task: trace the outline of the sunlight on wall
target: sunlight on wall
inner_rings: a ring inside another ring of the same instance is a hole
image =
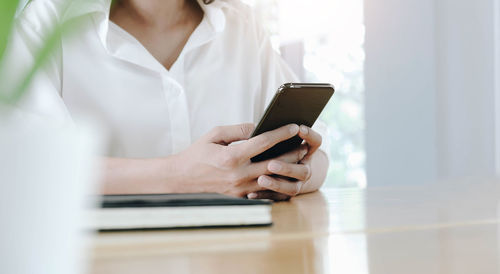
[[[366,187],[364,137],[364,85],[363,81],[364,45],[363,0],[311,0],[307,1],[291,0],[245,0],[254,7],[258,16],[270,34],[273,45],[282,55],[303,82],[326,82],[333,83],[336,88],[336,93],[320,118],[328,124],[328,131],[326,139],[329,149],[328,153],[331,161],[326,186],[333,187]]]

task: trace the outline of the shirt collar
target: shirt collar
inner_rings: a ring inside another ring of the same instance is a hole
[[[224,13],[222,9],[228,4],[223,1],[219,0],[216,0],[212,3],[208,5],[204,4],[202,0],[198,0],[198,2],[209,22],[214,31],[218,33],[223,31],[225,29],[226,19]]]
[[[99,38],[105,49],[111,54],[122,59],[126,59],[138,64],[138,60],[129,60],[130,56],[124,52],[115,50],[121,45],[108,45],[109,16],[111,5],[111,0],[75,0],[71,1],[62,18],[62,22],[86,15],[91,15],[94,20]],[[180,57],[187,52],[194,48],[202,45],[210,40],[225,29],[226,19],[223,9],[228,4],[223,0],[216,0],[212,3],[208,5],[204,4],[202,0],[197,0],[204,13],[204,17],[200,25],[195,31],[190,38]],[[151,64],[147,67],[158,67]]]
[[[63,22],[85,15],[95,13],[101,14],[101,20],[106,22],[109,21],[109,16],[111,4],[111,0],[76,0],[71,2],[62,17]],[[217,0],[208,5],[204,4],[202,0],[197,0],[211,26],[215,32],[221,32],[225,29],[226,19],[222,9],[228,5],[222,0]]]
[[[102,17],[105,18],[109,18],[110,7],[111,5],[111,0],[73,0],[75,1],[68,0],[72,2],[70,2],[61,19],[62,22],[68,21],[76,18],[82,16],[95,13],[100,13],[107,16]]]

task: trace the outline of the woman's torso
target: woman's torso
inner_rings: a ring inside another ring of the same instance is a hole
[[[215,126],[252,122],[257,122],[278,86],[285,82],[294,81],[295,77],[271,48],[269,41],[258,25],[249,8],[238,1],[217,0],[212,4],[202,7],[205,13],[202,21],[192,34],[179,57],[168,71],[131,35],[108,20],[110,0],[88,0],[83,9],[71,7],[63,14],[50,10],[58,0],[38,0],[31,3],[32,7],[28,9],[21,21],[26,32],[31,32],[31,26],[43,21],[50,12],[68,20],[78,20],[80,25],[78,34],[63,38],[61,56],[54,82],[61,97],[68,112],[73,116],[82,114],[94,118],[106,129],[110,146],[107,155],[113,157],[158,157],[176,153],[184,149]],[[21,37],[28,38],[25,43],[32,39],[25,33],[20,33]]]

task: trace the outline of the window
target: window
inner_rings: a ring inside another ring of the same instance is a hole
[[[307,1],[291,0],[247,0],[246,2],[254,7],[256,13],[270,34],[273,45],[281,54],[300,78],[305,82],[326,82],[333,83],[336,88],[336,92],[326,109],[323,113],[321,119],[327,123],[328,129],[326,141],[329,147],[330,167],[325,187],[366,187],[364,137],[364,113],[363,109],[364,93],[363,67],[364,61],[364,48],[363,0],[311,0]]]

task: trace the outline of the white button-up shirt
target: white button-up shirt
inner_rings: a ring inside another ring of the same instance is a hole
[[[107,155],[117,157],[155,157],[164,156],[181,151],[215,126],[258,121],[278,87],[285,82],[295,82],[296,78],[272,47],[268,39],[248,6],[236,0],[217,0],[209,5],[200,4],[204,12],[204,18],[192,34],[178,58],[168,71],[133,36],[109,20],[110,0],[88,0],[84,6],[67,5],[61,0],[33,0],[19,17],[19,25],[14,32],[6,67],[10,68],[7,75],[21,71],[32,62],[34,52],[42,42],[51,26],[57,21],[78,20],[80,27],[77,34],[62,38],[60,49],[33,82],[29,96],[23,101],[23,107],[36,114],[61,118],[81,114],[89,115],[98,120],[108,129],[110,145]]]

